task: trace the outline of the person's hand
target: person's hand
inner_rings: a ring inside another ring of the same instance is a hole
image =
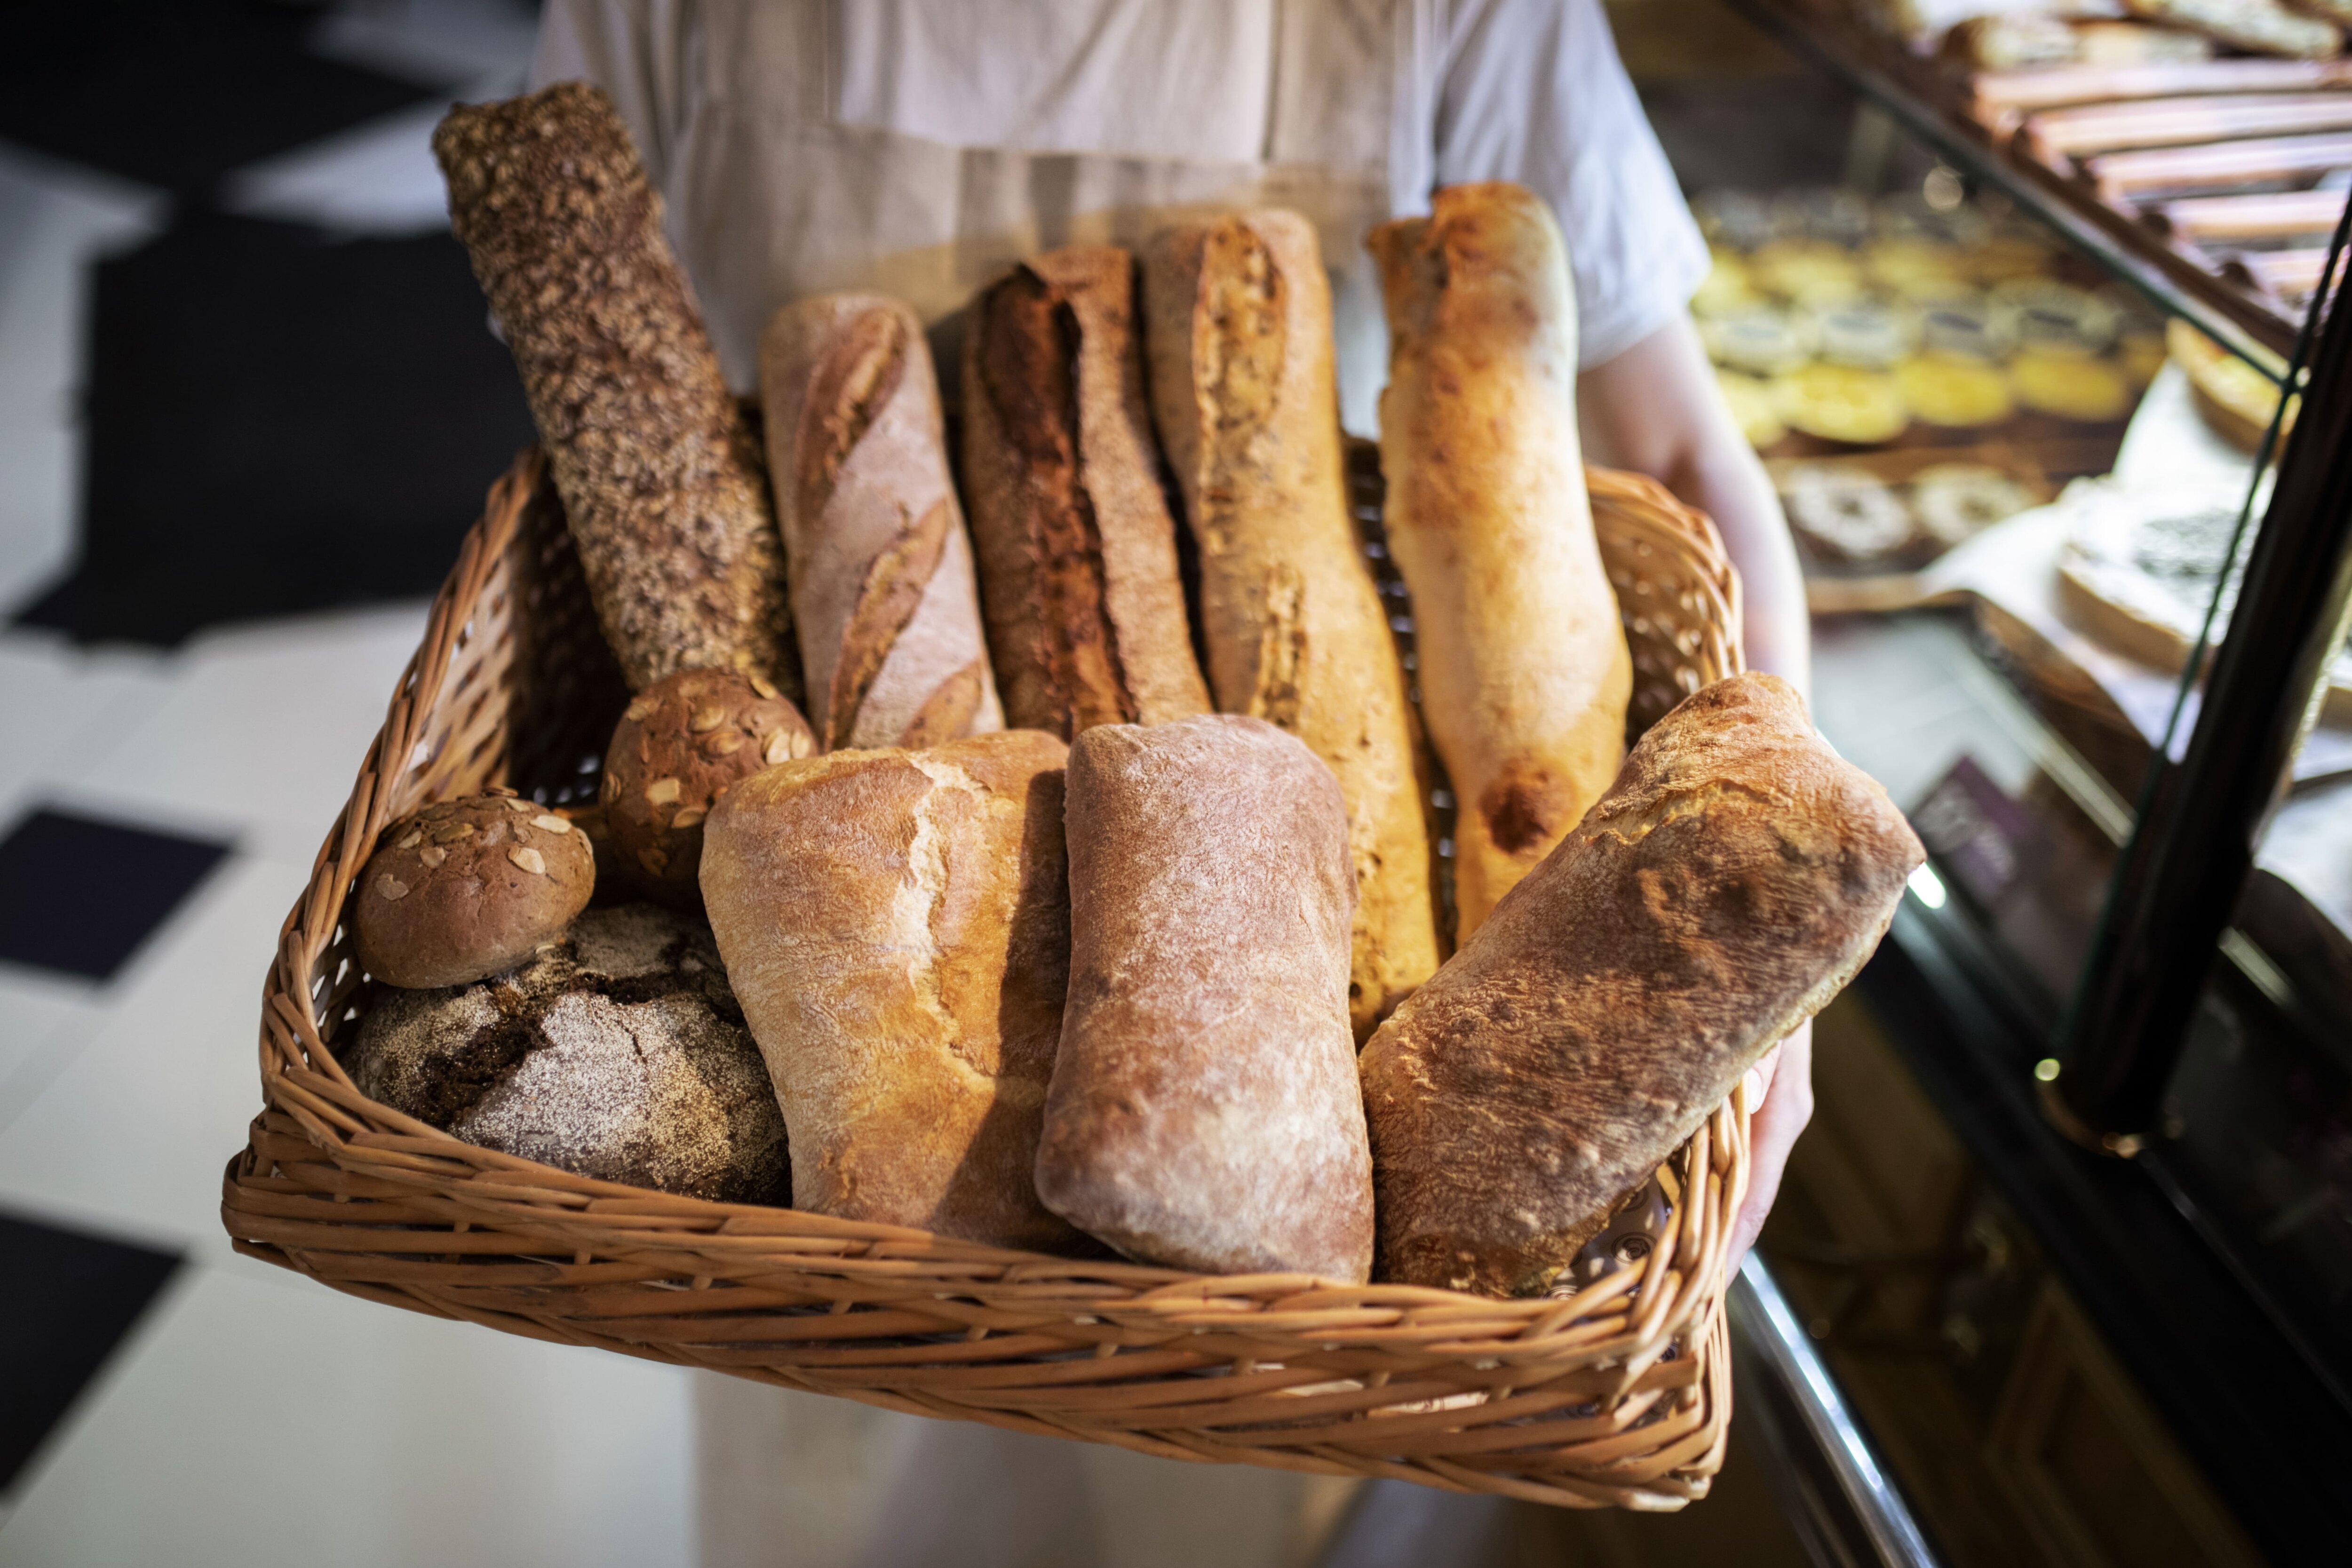
[[[1790,1150],[1811,1119],[1814,1104],[1811,1082],[1811,1026],[1809,1019],[1748,1070],[1749,1102],[1752,1107],[1748,1187],[1734,1224],[1728,1273],[1735,1276],[1763,1226],[1777,1194]]]

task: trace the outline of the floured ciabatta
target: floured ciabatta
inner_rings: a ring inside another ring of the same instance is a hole
[[[1885,791],[1817,737],[1793,689],[1771,675],[1748,674],[1719,681],[1682,702],[1637,742],[1615,783],[1555,851],[1506,896],[1476,935],[1377,1032],[1361,1060],[1377,1194],[1378,1279],[1507,1295],[1538,1292],[1720,1103],[1749,1066],[1836,994],[1873,952],[1924,851]]]
[[[709,1199],[782,1205],[790,1200],[784,1128],[771,1085],[705,929],[652,905],[635,904],[583,912],[566,939],[523,967],[469,986],[425,991],[386,991],[363,1018],[344,1067],[362,1094],[468,1142],[586,1176]]]

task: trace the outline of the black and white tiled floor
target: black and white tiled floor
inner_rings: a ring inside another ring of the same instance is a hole
[[[222,2],[306,60],[326,60],[294,141],[251,115],[211,141],[247,161],[222,170],[137,139],[59,121],[63,92],[27,132],[0,106],[0,1564],[686,1563],[695,1557],[692,1406],[685,1373],[442,1322],[351,1300],[233,1254],[216,1217],[221,1173],[256,1109],[257,1000],[272,944],[424,624],[424,598],[482,490],[516,444],[518,401],[469,413],[490,453],[435,453],[442,500],[420,490],[376,520],[322,519],[326,543],[373,526],[371,559],[408,552],[357,605],[293,575],[247,606],[194,582],[103,620],[53,607],[84,541],[88,408],[137,407],[138,385],[91,384],[93,279],[109,258],[169,256],[206,185],[244,235],[301,236],[325,267],[434,245],[442,205],[425,137],[450,95],[509,91],[530,47],[530,7],[494,0],[362,4],[315,12]],[[156,535],[115,549],[184,550],[187,563],[267,553],[228,507],[155,516]],[[208,451],[173,453],[151,495],[198,489]],[[124,26],[154,19],[152,5],[102,8]],[[173,111],[203,117],[201,89]]]

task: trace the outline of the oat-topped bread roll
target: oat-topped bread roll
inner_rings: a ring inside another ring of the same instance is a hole
[[[1360,1061],[1380,1205],[1380,1279],[1503,1295],[1538,1291],[1719,1103],[1752,1063],[1835,995],[1873,952],[1924,851],[1885,791],[1817,737],[1794,690],[1774,676],[1749,673],[1715,683],[1678,705],[1637,742],[1615,784],[1565,840],[1498,904],[1488,922],[1374,1036]]]
[[[1057,1249],[1074,1241],[1068,1227],[1039,1203],[1032,1173],[1042,1110],[1056,1048],[1068,966],[1068,912],[1063,839],[1063,742],[1043,732],[1011,731],[923,750],[847,751],[784,763],[732,786],[706,822],[701,889],[728,973],[773,1079],[793,1144],[793,1188],[799,1206],[840,1217],[916,1226],[992,1245]]]
[[[781,551],[768,508],[756,445],[725,384],[688,281],[663,233],[661,208],[623,122],[601,90],[568,81],[509,101],[452,109],[433,141],[448,185],[451,217],[520,369],[603,627],[632,688],[640,689],[679,668],[723,668],[775,680],[796,697]]]
[[[823,749],[926,746],[1003,727],[982,633],[971,548],[949,468],[935,374],[920,322],[905,303],[875,294],[839,294],[804,300],[778,310],[763,335],[761,361],[767,445],[810,699],[805,709]]]
[[[1199,550],[1210,680],[1219,709],[1265,719],[1297,736],[1335,772],[1346,804],[1359,893],[1352,940],[1350,1012],[1359,1038],[1436,967],[1438,951],[1427,839],[1403,674],[1381,604],[1346,506],[1335,383],[1329,291],[1313,228],[1297,214],[1268,209],[1181,226],[1157,235],[1143,254],[1143,274],[1153,412]]]
[[[1622,758],[1632,665],[1615,600],[1599,554],[1580,459],[1576,407],[1577,343],[1573,291],[1559,231],[1543,202],[1517,185],[1490,183],[1439,190],[1430,216],[1381,225],[1367,242],[1381,265],[1391,343],[1391,376],[1380,402],[1388,542],[1412,598],[1423,712],[1460,804],[1455,864],[1458,939],[1467,940],[1510,887],[1542,859],[1608,785]]]
[[[1211,710],[1191,641],[1173,533],[1144,390],[1141,337],[1134,321],[1133,258],[1116,247],[1070,247],[1032,258],[982,293],[970,314],[963,369],[963,479],[978,553],[991,648],[1010,722],[1067,736],[1097,723],[1160,722]]]
[[[1347,997],[1353,885],[1343,804],[1330,772],[1297,739],[1255,718],[1207,714],[1157,726],[1099,726],[1081,732],[1070,748],[1067,795],[1072,946],[1067,1006],[1036,1165],[1038,1191],[1055,1211],[1136,1259],[1209,1272],[1302,1272],[1358,1283],[1366,1279],[1373,1244],[1370,1170]]]

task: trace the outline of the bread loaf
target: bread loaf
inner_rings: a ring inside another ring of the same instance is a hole
[[[1615,784],[1567,838],[1498,904],[1487,923],[1375,1034],[1360,1062],[1380,1207],[1379,1277],[1386,1280],[1509,1295],[1542,1289],[1617,1207],[1713,1110],[1761,1054],[1832,999],[1873,952],[1924,851],[1885,791],[1818,739],[1794,690],[1776,677],[1750,673],[1717,682],[1682,702],[1635,745]]]
[[[794,1197],[801,1207],[845,1218],[911,1226],[983,1243],[1055,1250],[1073,1240],[1067,1227],[1039,1203],[1032,1176],[1040,1120],[1059,1036],[1069,949],[1062,815],[1064,743],[1050,735],[1016,730],[928,749],[847,751],[780,763],[732,786],[706,821],[701,884],[719,949],[774,1083],[792,1141]]]
[[[970,545],[949,468],[936,378],[919,321],[904,303],[875,294],[840,294],[801,300],[778,311],[764,333],[761,359],[767,443],[808,690],[805,710],[823,749],[923,746],[1003,727],[984,641]]]
[[[1337,774],[1345,803],[1358,891],[1350,974],[1350,1013],[1359,1038],[1435,968],[1438,953],[1428,846],[1404,678],[1384,612],[1346,508],[1334,375],[1329,292],[1313,228],[1297,214],[1263,210],[1163,231],[1144,251],[1143,271],[1153,414],[1199,549],[1210,682],[1219,709],[1265,719],[1297,736]]]
[[[1137,1259],[1209,1272],[1303,1272],[1359,1283],[1368,1276],[1372,1236],[1371,1181],[1347,997],[1353,884],[1343,804],[1332,775],[1302,743],[1259,719],[1212,714],[1155,726],[1095,726],[1072,742],[1067,802],[1072,944],[1068,1003],[1036,1166],[1038,1189],[1050,1208]]]
[[[1133,263],[1129,252],[1110,247],[1073,247],[1035,257],[982,292],[971,313],[964,360],[962,474],[979,558],[991,650],[1011,723],[1068,736],[1095,723],[1156,722],[1208,711],[1211,706],[1192,645],[1168,505],[1144,392],[1140,335],[1133,318]]]
[[[1381,266],[1391,343],[1391,379],[1380,400],[1388,541],[1412,599],[1423,712],[1460,805],[1454,856],[1459,941],[1468,939],[1511,885],[1538,863],[1608,785],[1622,758],[1632,666],[1617,607],[1599,555],[1581,465],[1577,423],[1575,301],[1559,231],[1542,202],[1518,186],[1494,183],[1440,190],[1430,217],[1381,225],[1368,241]]]
[[[640,689],[677,669],[711,668],[765,677],[798,698],[782,561],[754,442],[725,384],[686,278],[663,233],[661,208],[623,123],[601,90],[575,80],[508,101],[451,110],[432,140],[448,184],[451,218],[519,366],[602,626],[632,687]]]

